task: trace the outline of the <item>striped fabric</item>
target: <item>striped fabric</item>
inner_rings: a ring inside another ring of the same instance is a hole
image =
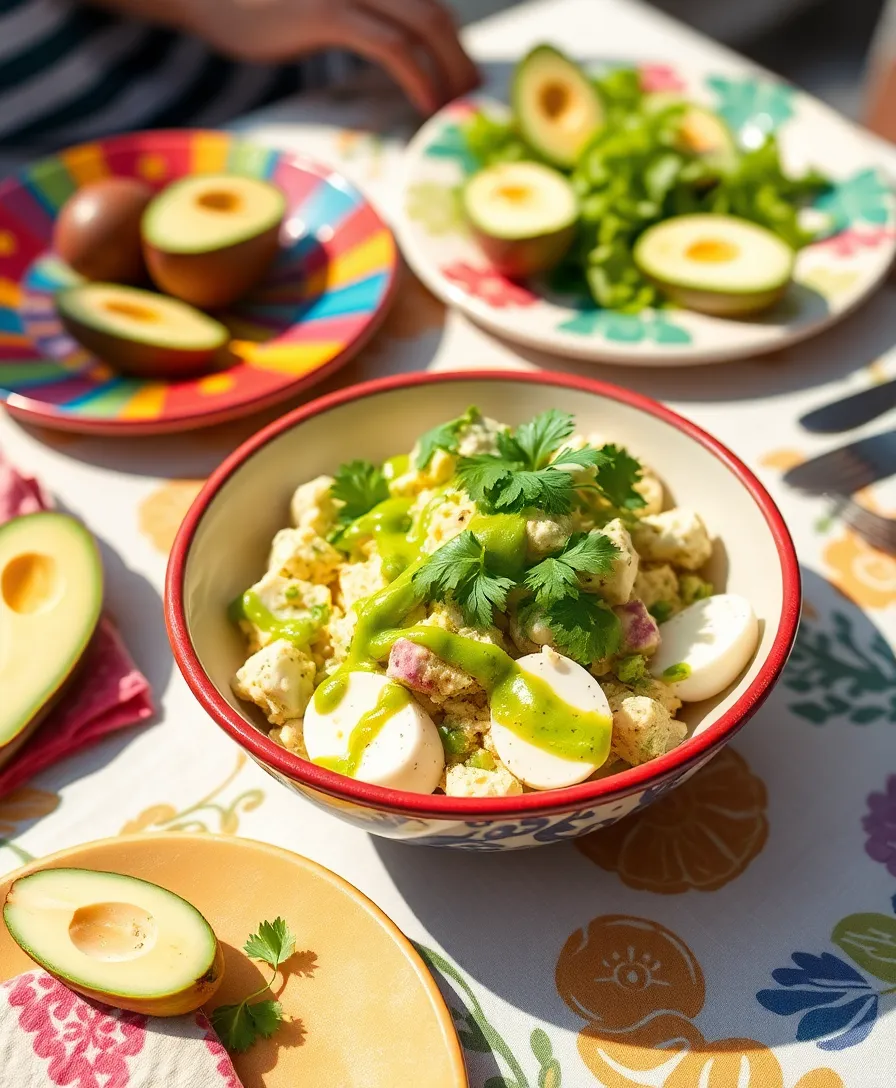
[[[320,62],[279,67],[236,63],[215,55],[195,38],[122,18],[72,0],[0,0],[0,153],[7,160],[130,129],[187,125],[212,127],[309,84],[324,67]]]

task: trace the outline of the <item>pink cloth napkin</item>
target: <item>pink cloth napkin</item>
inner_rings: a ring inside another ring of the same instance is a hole
[[[6,1088],[46,1088],[56,1085],[72,1088],[241,1088],[229,1056],[202,1012],[162,1019],[116,1009],[81,997],[41,970],[34,970],[0,985],[0,1083]]]
[[[147,719],[154,713],[149,684],[136,667],[111,620],[103,615],[76,675],[34,735],[0,772],[0,796],[7,794],[42,770],[71,754],[94,743],[106,734]],[[0,452],[0,525],[14,517],[47,509],[53,505],[51,499],[35,479],[18,472]]]

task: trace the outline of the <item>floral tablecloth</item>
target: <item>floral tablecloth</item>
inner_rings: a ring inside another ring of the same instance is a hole
[[[797,419],[814,406],[896,376],[896,290],[888,285],[855,315],[818,339],[759,360],[698,369],[654,371],[562,363],[528,352],[522,357],[445,309],[408,275],[382,332],[329,387],[384,373],[465,366],[547,366],[600,376],[662,399],[720,437],[754,468],[780,503],[796,539],[804,576],[804,618],[795,652],[775,693],[736,742],[693,779],[637,816],[582,840],[513,854],[432,851],[368,837],[280,789],[205,718],[174,668],[162,621],[161,596],[167,552],[177,526],[204,475],[264,419],[171,438],[122,442],[38,432],[0,418],[0,441],[9,456],[38,476],[100,537],[106,562],[109,608],[163,707],[156,724],[122,734],[54,768],[0,803],[0,872],[64,846],[119,833],[203,830],[256,837],[300,852],[339,872],[368,894],[417,942],[441,982],[456,1018],[474,1088],[635,1088],[892,1088],[896,1073],[896,561],[872,550],[835,518],[824,501],[795,496],[780,481],[785,468],[838,442],[803,432]],[[746,83],[754,74],[742,61],[646,8],[619,0],[544,0],[469,28],[468,44],[498,80],[523,48],[546,36],[576,53],[653,62],[671,57]],[[402,147],[415,123],[391,90],[376,82],[363,95],[305,98],[238,126],[260,139],[338,163],[389,215],[395,211]],[[883,485],[866,499],[879,508],[896,507],[896,492]],[[880,165],[896,174],[896,152],[880,144]]]

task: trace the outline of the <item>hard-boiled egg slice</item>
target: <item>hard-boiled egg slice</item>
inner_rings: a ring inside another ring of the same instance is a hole
[[[348,673],[345,692],[336,706],[323,711],[317,708],[313,698],[307,709],[304,721],[304,741],[311,760],[325,762],[344,759],[349,755],[354,739],[355,747],[364,740],[366,728],[373,722],[369,741],[363,745],[362,754],[351,776],[368,783],[415,792],[429,794],[438,786],[444,766],[444,753],[437,729],[429,716],[409,692],[383,674],[357,671]],[[380,724],[376,717],[370,718],[391,697],[401,693],[407,696]],[[352,737],[356,729],[361,729],[361,735]]]
[[[598,764],[571,759],[552,753],[527,741],[498,721],[491,715],[491,737],[499,757],[512,774],[531,788],[541,790],[561,788],[582,782],[597,770]],[[597,712],[611,719],[612,715],[606,698],[596,679],[581,666],[570,659],[553,651],[549,650],[520,657],[516,663],[524,672],[541,678],[563,701],[580,710]]]
[[[736,679],[755,653],[759,636],[758,622],[749,600],[734,594],[719,594],[694,602],[662,625],[660,646],[650,661],[651,671],[655,677],[674,684],[674,691],[684,702],[695,702],[710,698],[720,693]]]

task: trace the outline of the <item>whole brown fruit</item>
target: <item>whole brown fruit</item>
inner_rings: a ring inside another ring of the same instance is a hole
[[[153,189],[143,182],[129,178],[107,178],[82,187],[63,205],[54,227],[54,247],[61,258],[75,271],[88,280],[140,285],[147,277],[141,242],[140,225],[143,212],[154,194]]]

